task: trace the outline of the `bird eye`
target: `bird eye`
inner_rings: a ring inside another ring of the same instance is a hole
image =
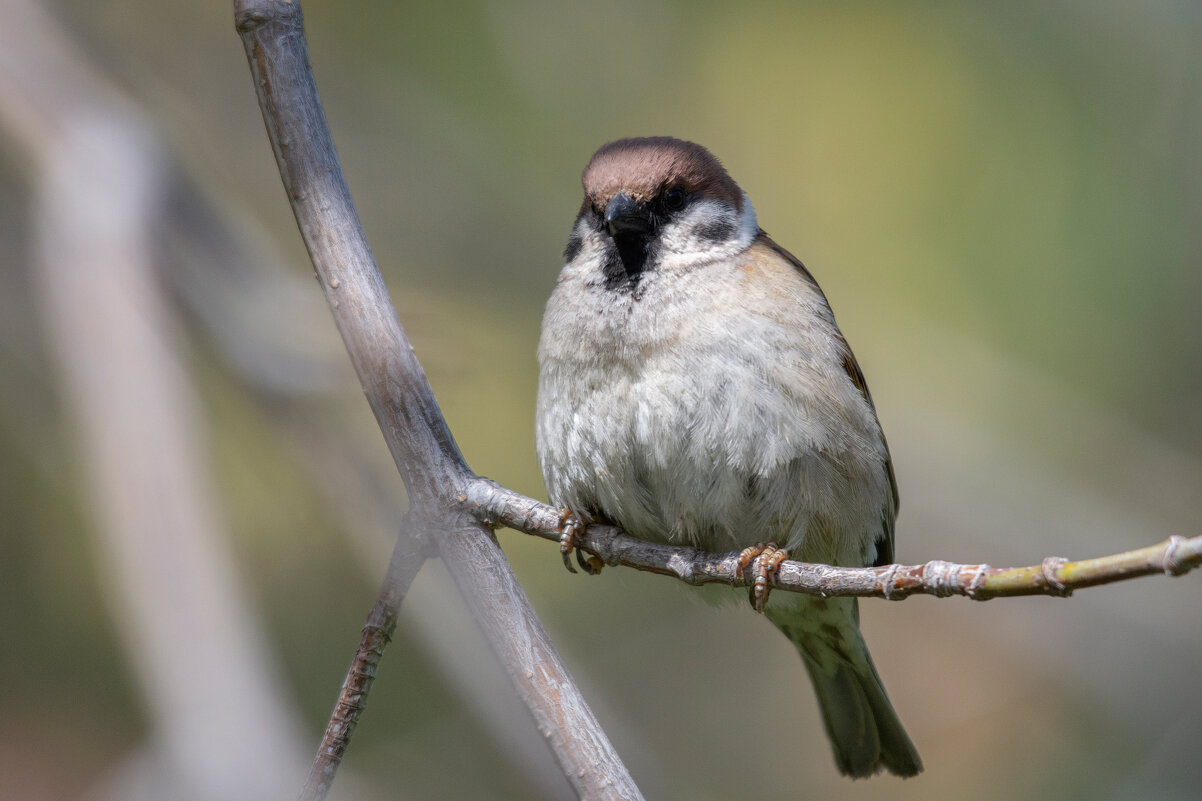
[[[685,191],[679,187],[672,187],[665,192],[663,196],[664,205],[671,210],[679,210],[685,205],[686,195]]]

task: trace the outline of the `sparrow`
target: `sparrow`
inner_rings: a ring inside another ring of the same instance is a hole
[[[898,496],[891,458],[867,385],[823,292],[804,265],[759,228],[751,202],[713,154],[698,144],[669,137],[623,138],[600,147],[581,175],[584,195],[564,252],[564,265],[545,309],[538,352],[537,453],[550,500],[582,524],[605,522],[647,541],[691,546],[714,552],[740,550],[745,565],[772,541],[765,556],[773,566],[787,555],[804,561],[844,566],[891,564]],[[837,767],[850,777],[866,777],[883,769],[903,777],[921,772],[921,759],[893,709],[859,630],[857,600],[779,592],[768,598],[762,612],[796,646],[814,687]]]

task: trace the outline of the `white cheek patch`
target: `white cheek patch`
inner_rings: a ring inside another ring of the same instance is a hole
[[[693,202],[681,219],[664,227],[659,238],[659,267],[683,267],[706,263],[733,256],[749,247],[759,230],[754,208],[744,193],[742,211],[737,210],[726,202],[710,199]]]
[[[737,240],[740,244],[740,250],[749,247],[759,233],[758,222],[754,208],[747,194],[742,193],[742,211],[739,216],[739,227]]]

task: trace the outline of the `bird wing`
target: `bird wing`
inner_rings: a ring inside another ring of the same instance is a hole
[[[882,514],[882,530],[877,540],[877,556],[874,566],[892,564],[894,557],[894,525],[899,506],[899,499],[896,477],[887,441],[882,430],[881,437],[885,452],[885,466],[890,486],[890,502]],[[875,416],[876,410],[863,373],[850,347],[836,325],[835,332],[843,351],[843,367],[852,382],[867,401]],[[790,264],[813,287],[830,309],[830,305],[818,283],[800,260],[760,230],[756,242],[766,247]]]

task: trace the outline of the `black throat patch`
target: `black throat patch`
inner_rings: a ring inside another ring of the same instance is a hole
[[[606,290],[636,293],[641,278],[652,262],[653,258],[651,237],[645,236],[621,236],[613,238],[613,245],[609,250],[603,269]]]

